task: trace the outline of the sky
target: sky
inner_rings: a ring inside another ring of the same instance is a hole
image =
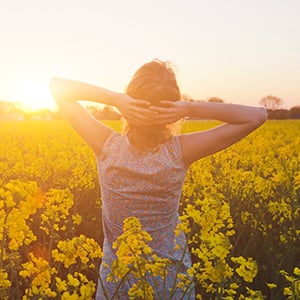
[[[119,92],[124,90],[135,70],[143,64],[155,58],[171,61],[176,67],[176,73],[182,94],[189,95],[192,99],[203,100],[213,97],[219,97],[227,102],[251,105],[258,105],[260,99],[267,95],[273,95],[281,98],[287,108],[300,104],[300,20],[299,16],[300,0],[155,0],[149,1],[133,0],[0,0],[0,100],[19,101],[23,109],[36,109],[42,107],[55,108],[55,104],[49,93],[48,86],[49,79],[54,75],[88,82]]]

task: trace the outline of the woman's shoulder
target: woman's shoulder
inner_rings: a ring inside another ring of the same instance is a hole
[[[99,157],[101,157],[103,154],[104,153],[111,151],[111,148],[116,146],[116,143],[120,143],[120,139],[122,136],[123,135],[118,132],[114,131],[112,131],[106,139],[104,143],[101,151],[98,156]]]

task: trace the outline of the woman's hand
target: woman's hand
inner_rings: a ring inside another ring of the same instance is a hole
[[[163,107],[159,106],[150,106],[149,109],[150,110],[157,113],[154,117],[154,118],[153,122],[158,125],[163,124],[170,124],[175,122],[189,115],[189,109],[188,102],[179,100],[181,101],[161,101],[161,103]]]
[[[119,110],[124,118],[130,123],[137,126],[142,126],[149,127],[157,125],[161,125],[173,123],[184,117],[188,115],[188,107],[187,102],[183,101],[161,101],[162,106],[151,106],[150,102],[145,100],[139,100],[131,98],[128,94],[121,94],[118,98],[117,104],[115,105]]]
[[[115,105],[118,109],[124,118],[130,123],[136,126],[153,126],[153,121],[158,114],[158,113],[154,111],[149,109],[150,105],[150,102],[145,100],[138,100],[133,98],[126,94],[119,94],[118,98]]]

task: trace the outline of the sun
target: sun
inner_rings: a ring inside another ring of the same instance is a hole
[[[36,79],[24,79],[16,84],[17,87],[16,92],[16,96],[19,103],[21,109],[25,111],[35,111],[45,109],[55,110],[55,104],[53,98],[51,97],[48,85],[48,80]]]

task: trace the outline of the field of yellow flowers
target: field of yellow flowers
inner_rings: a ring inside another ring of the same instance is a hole
[[[300,121],[269,121],[249,136],[230,148],[194,163],[189,170],[183,191],[180,212],[182,222],[177,231],[184,231],[188,238],[188,246],[192,254],[193,264],[188,276],[179,273],[174,289],[186,290],[190,285],[195,285],[198,299],[300,299]],[[0,299],[92,299],[96,289],[98,269],[102,254],[101,207],[100,191],[93,153],[65,121],[39,122],[2,122],[0,131]],[[141,227],[138,219],[130,218],[124,222],[124,232],[114,244],[118,249],[118,256],[111,274],[111,280],[123,280],[130,271],[137,280],[129,292],[131,299],[153,299],[156,290],[146,281],[147,274],[164,277],[168,261],[155,256],[147,245],[151,238]],[[189,132],[214,126],[215,122],[201,121],[190,121],[183,124],[182,131]],[[108,121],[108,125],[120,131],[121,124],[117,121]],[[137,247],[125,248],[128,240]]]

